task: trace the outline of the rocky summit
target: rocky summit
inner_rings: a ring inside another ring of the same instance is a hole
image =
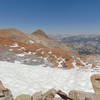
[[[48,38],[48,37],[45,32],[41,29],[39,29],[34,32],[30,34],[37,36],[41,38]]]

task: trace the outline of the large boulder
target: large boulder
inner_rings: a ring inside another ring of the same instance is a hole
[[[42,100],[53,100],[54,99],[57,92],[55,89],[50,89],[50,90],[43,94],[43,96]]]
[[[86,92],[80,91],[76,91],[74,90],[69,92],[69,97],[73,99],[74,100],[97,100],[95,99],[94,99],[94,95],[95,94]]]
[[[37,93],[33,94],[32,99],[35,100],[42,100],[43,94],[42,96],[42,92],[35,92]]]
[[[96,94],[100,94],[100,74],[96,74],[96,75],[91,76],[91,80],[93,88]]]
[[[13,100],[13,97],[11,91],[3,86],[2,82],[0,80],[0,100]]]
[[[61,98],[61,99],[68,100],[74,100],[72,98],[68,97],[66,93],[60,90],[58,90],[57,93]]]
[[[30,95],[26,94],[22,94],[18,96],[14,99],[17,100],[32,100],[32,97]]]

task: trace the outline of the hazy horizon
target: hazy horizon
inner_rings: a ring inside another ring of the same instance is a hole
[[[16,28],[28,33],[30,33],[37,29],[42,29],[46,31],[46,33],[51,34],[58,34],[77,33],[100,33],[100,12],[99,14],[100,8],[100,1],[98,0],[1,0],[0,3],[0,28]]]

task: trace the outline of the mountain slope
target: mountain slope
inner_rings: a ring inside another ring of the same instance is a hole
[[[0,38],[0,47],[2,51],[10,52],[10,54],[14,53],[15,54],[25,55],[26,58],[27,53],[29,56],[30,54],[29,58],[32,58],[30,56],[36,56],[39,57],[52,64],[52,66],[56,68],[57,67],[58,67],[62,68],[67,69],[75,67],[74,63],[75,64],[76,62],[76,65],[80,67],[81,65],[81,67],[85,65],[86,64],[82,62],[80,58],[80,55],[76,52],[68,47],[64,44],[53,40],[48,39],[50,38],[45,37],[44,32],[40,33],[35,33],[35,35],[31,34],[26,34],[16,29],[1,29]],[[5,56],[2,56],[2,54],[0,55],[1,57],[1,61],[2,59],[6,60],[8,59],[9,62],[9,59],[13,57],[11,57],[11,56],[5,59]],[[22,57],[21,62],[23,59]],[[11,59],[11,61],[12,60],[14,59]],[[42,34],[43,36],[41,36]],[[5,34],[2,34],[3,33]],[[36,35],[37,34],[39,35]]]

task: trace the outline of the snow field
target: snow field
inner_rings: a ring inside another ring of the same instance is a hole
[[[41,67],[45,65],[32,66],[26,65],[25,65],[17,63],[12,63],[4,62],[0,61],[0,79],[4,84],[7,88],[11,89],[12,92],[14,96],[16,96],[23,93],[29,94],[33,94],[35,92],[42,91],[44,92],[51,88],[60,89],[66,92],[70,91],[71,90],[80,90],[88,92],[93,92],[92,86],[90,80],[90,76],[93,74],[100,73],[99,71],[94,71],[91,69],[77,69],[65,70],[53,68],[47,67]]]

